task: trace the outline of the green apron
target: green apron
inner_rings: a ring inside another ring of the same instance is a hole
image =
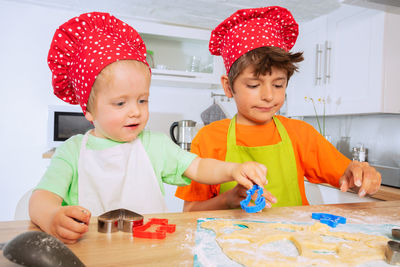
[[[267,168],[267,176],[268,184],[264,187],[277,198],[277,203],[271,205],[274,207],[285,206],[293,206],[302,205],[302,201],[298,183],[296,162],[292,144],[286,130],[280,121],[274,115],[273,120],[276,126],[281,139],[279,143],[273,145],[254,147],[236,146],[236,116],[230,121],[227,137],[227,151],[225,161],[230,162],[242,163],[248,161],[255,161],[264,164]],[[220,193],[227,191],[235,187],[237,183],[233,181],[221,184]]]

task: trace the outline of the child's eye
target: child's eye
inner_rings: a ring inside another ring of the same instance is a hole
[[[283,85],[276,85],[278,84],[274,85],[274,87],[279,88],[283,88]]]
[[[143,104],[144,103],[148,103],[148,100],[146,99],[141,99],[140,98],[139,103]]]
[[[259,85],[260,84],[253,85],[247,84],[247,87],[251,89],[257,88]]]
[[[115,105],[118,106],[122,106],[126,103],[123,101],[118,101],[120,102],[116,102]]]

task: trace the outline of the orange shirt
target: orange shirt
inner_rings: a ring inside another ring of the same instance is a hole
[[[336,187],[340,186],[338,181],[351,161],[341,153],[309,124],[300,120],[291,119],[281,116],[277,116],[284,126],[291,140],[293,147],[296,161],[299,187],[303,205],[308,205],[305,193],[304,182],[304,176],[312,183],[328,183]],[[198,133],[194,139],[191,146],[191,151],[203,158],[212,158],[221,160],[225,160],[227,145],[227,135],[230,119],[226,119],[214,122],[202,128]],[[272,121],[265,125],[250,126],[237,124],[236,131],[237,145],[251,147],[271,145],[275,144],[281,141],[280,136],[274,122]],[[190,185],[178,188],[175,195],[180,198],[187,201],[201,201],[210,199],[219,194],[219,185],[208,185],[202,184],[192,181]]]

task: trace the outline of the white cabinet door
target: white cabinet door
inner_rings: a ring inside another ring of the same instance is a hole
[[[288,87],[288,116],[315,116],[312,103],[304,101],[304,97],[321,98],[326,102],[326,115],[357,114],[380,113],[384,112],[393,113],[400,113],[400,94],[398,88],[400,81],[398,70],[400,66],[400,32],[397,28],[400,24],[400,15],[387,13],[380,11],[344,5],[341,8],[323,17],[301,25],[299,39],[292,51],[304,51],[305,60],[300,65],[300,73],[295,73]],[[324,105],[316,101],[316,107],[318,115],[322,115]],[[321,45],[322,59],[318,60],[316,49],[316,45]],[[322,72],[322,79],[320,84],[316,85],[316,79]]]
[[[325,96],[325,87],[322,78],[323,78],[324,62],[324,46],[326,38],[326,16],[324,16],[307,23],[300,25],[299,35],[295,45],[291,51],[294,52],[303,52],[304,61],[299,64],[299,72],[295,72],[289,81],[289,85],[287,90],[288,116],[300,116],[315,115],[313,104],[308,99],[312,98],[316,100]],[[320,102],[316,101],[316,107],[317,111],[320,115],[323,109],[323,108]]]
[[[328,76],[326,88],[327,110],[327,114],[348,114],[380,112],[382,94],[382,58],[384,23],[384,12],[354,7],[346,7],[338,10],[328,15],[327,26],[328,40],[331,45],[331,53],[327,55],[327,61],[326,65],[328,70],[324,75]]]

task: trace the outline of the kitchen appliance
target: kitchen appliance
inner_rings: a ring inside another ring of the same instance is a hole
[[[190,151],[191,143],[195,133],[195,130],[196,122],[191,120],[183,120],[175,122],[170,126],[170,133],[171,139],[183,149]],[[175,132],[177,132],[177,136],[176,137]],[[175,128],[177,128],[177,131],[175,131]]]
[[[88,121],[86,119],[79,105],[50,105],[48,108],[48,147],[50,148],[57,147],[66,140],[72,136],[78,134],[83,134],[85,133],[94,126]]]

